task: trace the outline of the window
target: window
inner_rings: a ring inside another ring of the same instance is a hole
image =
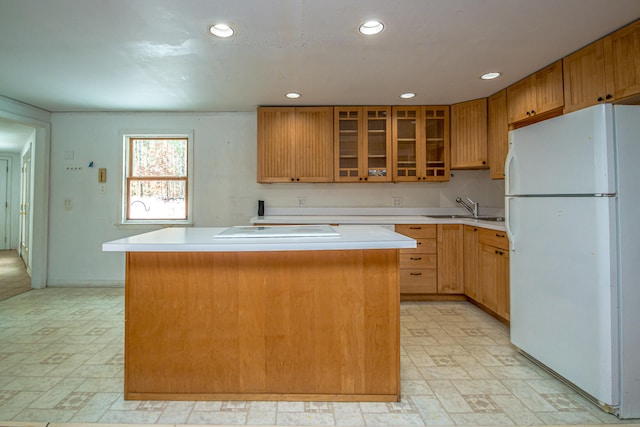
[[[123,212],[123,223],[191,223],[191,166],[192,138],[190,134],[140,135],[124,135],[124,149]]]

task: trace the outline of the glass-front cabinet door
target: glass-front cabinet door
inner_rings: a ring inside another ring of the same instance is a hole
[[[335,162],[335,181],[342,182],[352,182],[361,180],[360,170],[362,122],[362,107],[334,107],[334,140]]]
[[[390,182],[393,176],[391,169],[392,162],[391,161],[392,154],[390,126],[391,127],[391,107],[364,107],[364,125],[365,129],[363,133],[364,138],[363,145],[364,150],[363,154],[364,166],[363,170],[365,180],[377,182]]]
[[[449,122],[449,106],[432,106],[422,108],[423,134],[425,151],[424,162],[424,175],[423,179],[427,181],[449,181],[450,173],[450,162],[449,157],[450,153]]]
[[[370,107],[334,107],[334,142],[336,171],[335,176],[335,182],[383,182],[392,180],[391,165],[391,157],[392,153],[390,128],[391,120],[391,107]]]
[[[421,112],[419,107],[393,107],[392,111],[393,115],[393,144],[395,164],[394,177],[394,181],[417,181],[422,180],[422,174],[420,170],[421,163],[419,157],[422,157],[420,151],[420,146],[422,143],[420,138],[421,128],[419,125]]]

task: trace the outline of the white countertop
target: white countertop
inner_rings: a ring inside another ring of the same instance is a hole
[[[201,228],[168,228],[129,237],[102,244],[103,251],[122,252],[251,252],[274,251],[310,250],[390,249],[416,248],[415,240],[382,227],[359,225],[340,225],[332,228],[338,232],[340,236],[320,237],[258,237],[214,238],[214,236],[229,229],[229,227]]]
[[[254,217],[249,221],[253,224],[341,224],[383,225],[408,224],[463,224],[501,231],[505,231],[505,223],[503,222],[476,220],[471,218],[433,218],[420,215],[270,215],[261,217]]]

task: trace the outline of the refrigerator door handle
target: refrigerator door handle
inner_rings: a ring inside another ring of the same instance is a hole
[[[505,194],[509,195],[511,192],[510,187],[511,187],[510,183],[512,174],[510,172],[511,166],[513,159],[513,151],[511,145],[512,144],[508,144],[510,145],[505,162]]]
[[[505,229],[509,242],[510,251],[515,251],[515,241],[510,223],[511,221],[510,208],[510,204],[514,197],[505,197]]]

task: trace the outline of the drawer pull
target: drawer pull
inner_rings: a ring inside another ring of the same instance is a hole
[[[421,227],[409,227],[409,229],[414,230],[419,230],[423,228]]]
[[[418,240],[417,244],[418,246],[423,244],[421,243],[423,242],[419,242]]]
[[[423,274],[421,273],[416,273],[412,272],[411,274],[410,272],[410,275],[415,276],[420,276]]]
[[[500,238],[504,238],[506,236],[504,235],[503,235],[496,233],[495,236]]]
[[[410,260],[420,260],[423,258],[419,257],[411,257]]]

